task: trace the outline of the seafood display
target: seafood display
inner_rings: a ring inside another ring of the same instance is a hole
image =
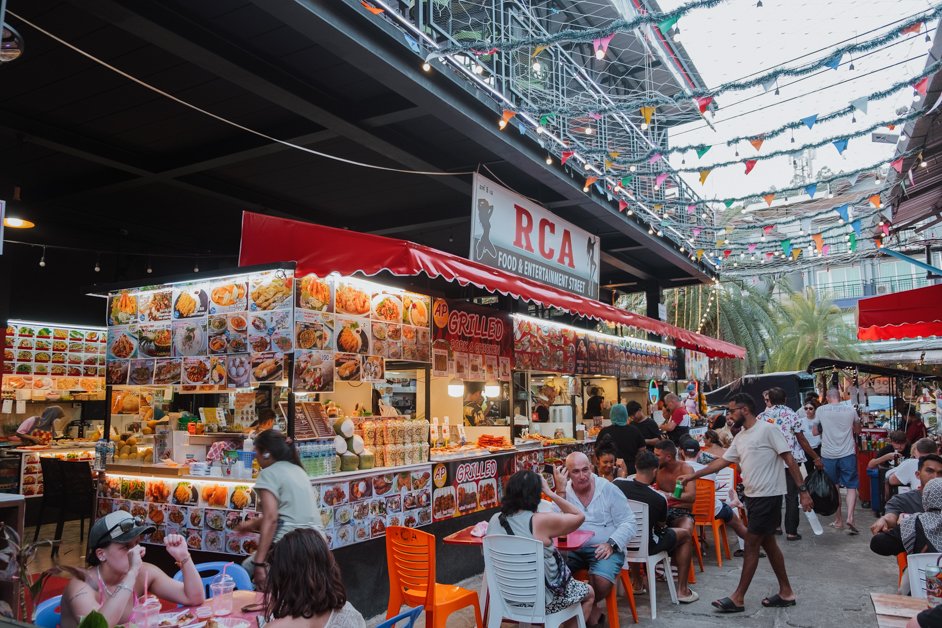
[[[295,351],[294,384],[295,390],[310,392],[329,392],[333,390],[334,372],[334,354],[326,351]]]
[[[332,282],[320,278],[313,274],[309,274],[297,280],[296,289],[296,307],[303,309],[326,312],[332,311],[333,307],[332,290]]]
[[[138,311],[137,308],[137,297],[127,292],[120,292],[109,297],[109,325],[126,325],[136,320]]]

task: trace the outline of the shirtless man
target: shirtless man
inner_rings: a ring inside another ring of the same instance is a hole
[[[656,483],[658,490],[667,494],[668,505],[667,520],[668,527],[684,529],[694,535],[694,519],[692,513],[692,508],[695,500],[696,488],[696,483],[687,483],[680,498],[675,498],[673,494],[678,477],[692,474],[694,471],[691,466],[677,459],[677,447],[673,441],[666,439],[656,443],[654,452],[658,459],[659,467],[656,476]]]

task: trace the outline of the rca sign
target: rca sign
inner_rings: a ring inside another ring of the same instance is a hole
[[[544,208],[476,173],[474,180],[474,186],[470,259],[544,283],[586,297],[597,299],[599,286],[599,238],[549,212]]]

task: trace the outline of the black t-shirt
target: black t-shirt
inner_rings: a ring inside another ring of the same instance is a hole
[[[635,470],[634,465],[636,455],[639,450],[644,447],[644,441],[641,432],[635,425],[629,424],[623,426],[613,425],[608,426],[602,429],[598,435],[597,442],[607,435],[612,438],[619,456],[624,462],[629,474],[634,474]]]
[[[639,423],[635,424],[641,433],[643,440],[654,439],[661,440],[661,434],[659,426],[653,418],[648,417]],[[652,446],[648,446],[649,450],[653,451],[654,447]]]
[[[667,501],[661,494],[648,486],[635,481],[617,477],[613,484],[623,492],[628,499],[648,504],[649,532],[649,549],[657,544],[660,535],[657,534],[658,530],[666,526],[667,510]]]
[[[587,400],[584,418],[588,419],[598,417],[604,416],[602,410],[602,405],[604,398],[596,395],[591,397]]]
[[[885,446],[877,451],[875,457],[878,458],[894,452],[895,454],[895,450],[892,444]],[[899,465],[891,461],[880,466],[881,468],[888,469],[894,468]],[[900,452],[902,456],[901,460],[910,457],[905,447],[903,452]]]

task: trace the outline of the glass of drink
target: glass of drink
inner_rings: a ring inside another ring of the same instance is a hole
[[[225,616],[231,614],[233,603],[233,593],[235,586],[234,580],[229,575],[219,574],[210,584],[210,591],[213,615],[218,616]]]

